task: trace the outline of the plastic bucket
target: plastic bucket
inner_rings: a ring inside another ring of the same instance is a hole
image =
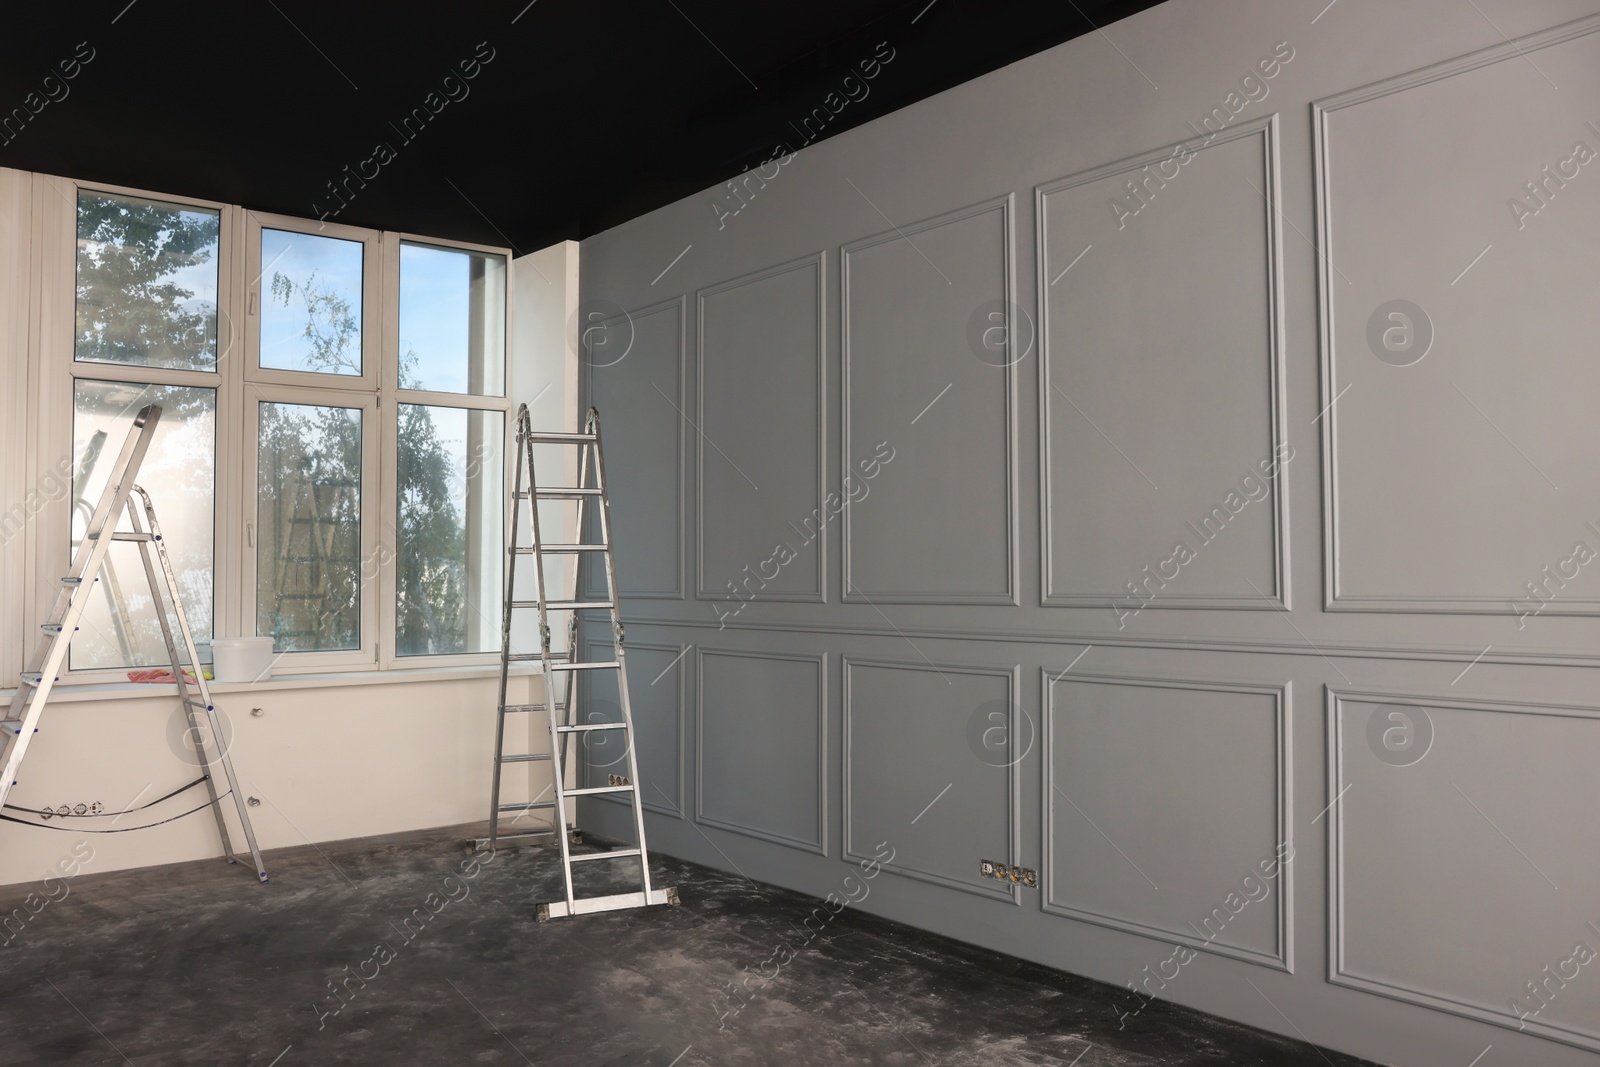
[[[246,683],[264,680],[271,677],[271,669],[275,656],[273,649],[274,641],[273,637],[244,637],[240,638],[215,638],[211,641],[215,679],[219,682]]]

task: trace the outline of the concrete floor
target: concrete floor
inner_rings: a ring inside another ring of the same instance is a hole
[[[235,1065],[301,1067],[336,1065],[724,1065],[1075,1065],[1079,1067],[1358,1064],[1359,1060],[1157,1002],[1117,1029],[1115,989],[844,909],[812,936],[801,925],[819,901],[665,857],[652,864],[661,884],[678,886],[683,905],[536,923],[532,903],[558,893],[559,867],[548,849],[503,850],[487,864],[471,865],[455,830],[285,850],[269,855],[270,885],[256,885],[253,872],[215,860],[100,876],[82,873],[0,945],[0,1065]],[[0,890],[0,915],[23,906],[27,885]]]

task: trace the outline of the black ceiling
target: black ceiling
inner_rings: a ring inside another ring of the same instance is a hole
[[[895,58],[825,126],[826,137],[1150,6],[1158,0],[860,0],[803,3],[739,0],[504,0],[444,5],[316,0],[95,0],[31,5],[29,15],[7,12],[0,48],[0,165],[222,201],[300,217],[338,209],[326,186],[353,174],[370,176],[331,218],[348,223],[534,250],[560,239],[585,237],[761,164],[781,141],[798,147],[796,126],[886,41]],[[428,120],[402,123],[417,108]]]

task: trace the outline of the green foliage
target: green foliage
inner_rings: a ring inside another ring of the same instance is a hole
[[[78,359],[180,369],[211,369],[217,360],[216,309],[191,306],[196,293],[173,280],[178,271],[212,261],[219,243],[218,216],[130,198],[85,193],[79,196],[75,354]]]

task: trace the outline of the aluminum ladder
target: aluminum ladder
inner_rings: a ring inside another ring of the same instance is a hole
[[[620,617],[598,411],[590,408],[582,433],[534,433],[526,404],[517,409],[516,464],[504,606],[499,704],[490,821],[490,845],[497,841],[499,815],[544,807],[553,810],[553,826],[549,832],[518,837],[555,837],[559,842],[565,899],[537,905],[537,920],[679,902],[676,889],[652,887],[627,682],[623,627]],[[572,854],[573,837],[567,833],[572,800],[581,796],[625,794],[630,800],[637,845],[578,855]],[[619,731],[626,751],[627,777],[612,775],[608,786],[566,788],[568,741],[593,731]],[[544,564],[546,556],[568,556],[579,562],[596,553],[604,562],[606,600],[551,599]],[[574,863],[636,859],[640,870],[639,891],[592,897],[575,897],[573,886]],[[621,721],[582,723],[575,714],[579,693],[577,677],[579,671],[616,671]],[[551,760],[553,800],[503,804],[500,798],[502,768],[508,764]],[[577,486],[539,488],[532,451],[535,444],[578,445]],[[550,749],[545,753],[505,754],[504,735],[507,714],[547,712]],[[578,660],[577,612],[609,611],[616,658],[589,662]],[[546,500],[576,501],[573,543],[545,543],[541,531],[538,502]],[[508,680],[512,664],[536,661],[542,664],[545,694],[543,703],[507,704]],[[512,653],[513,618],[521,610],[537,610],[538,653]],[[533,557],[537,600],[516,600],[516,562],[521,555]],[[552,651],[548,612],[572,611],[566,652]],[[596,503],[593,519],[600,538],[596,543],[584,543],[586,504]],[[526,501],[532,545],[520,546],[518,534]]]
[[[161,407],[152,403],[139,410],[100,499],[89,518],[47,622],[42,625],[44,636],[29,659],[0,728],[0,758],[5,766],[0,782],[0,806],[7,800],[66,656],[112,542],[137,542],[178,694],[186,713],[226,859],[231,864],[236,862],[221,802],[211,772],[212,762],[199,727],[198,713],[205,714],[242,828],[261,883],[268,879],[198,656],[179,593],[177,580],[149,495],[134,482],[160,419]],[[198,700],[191,694],[167,612],[169,599],[188,664],[192,665]],[[131,529],[123,532],[115,527],[126,512]]]

